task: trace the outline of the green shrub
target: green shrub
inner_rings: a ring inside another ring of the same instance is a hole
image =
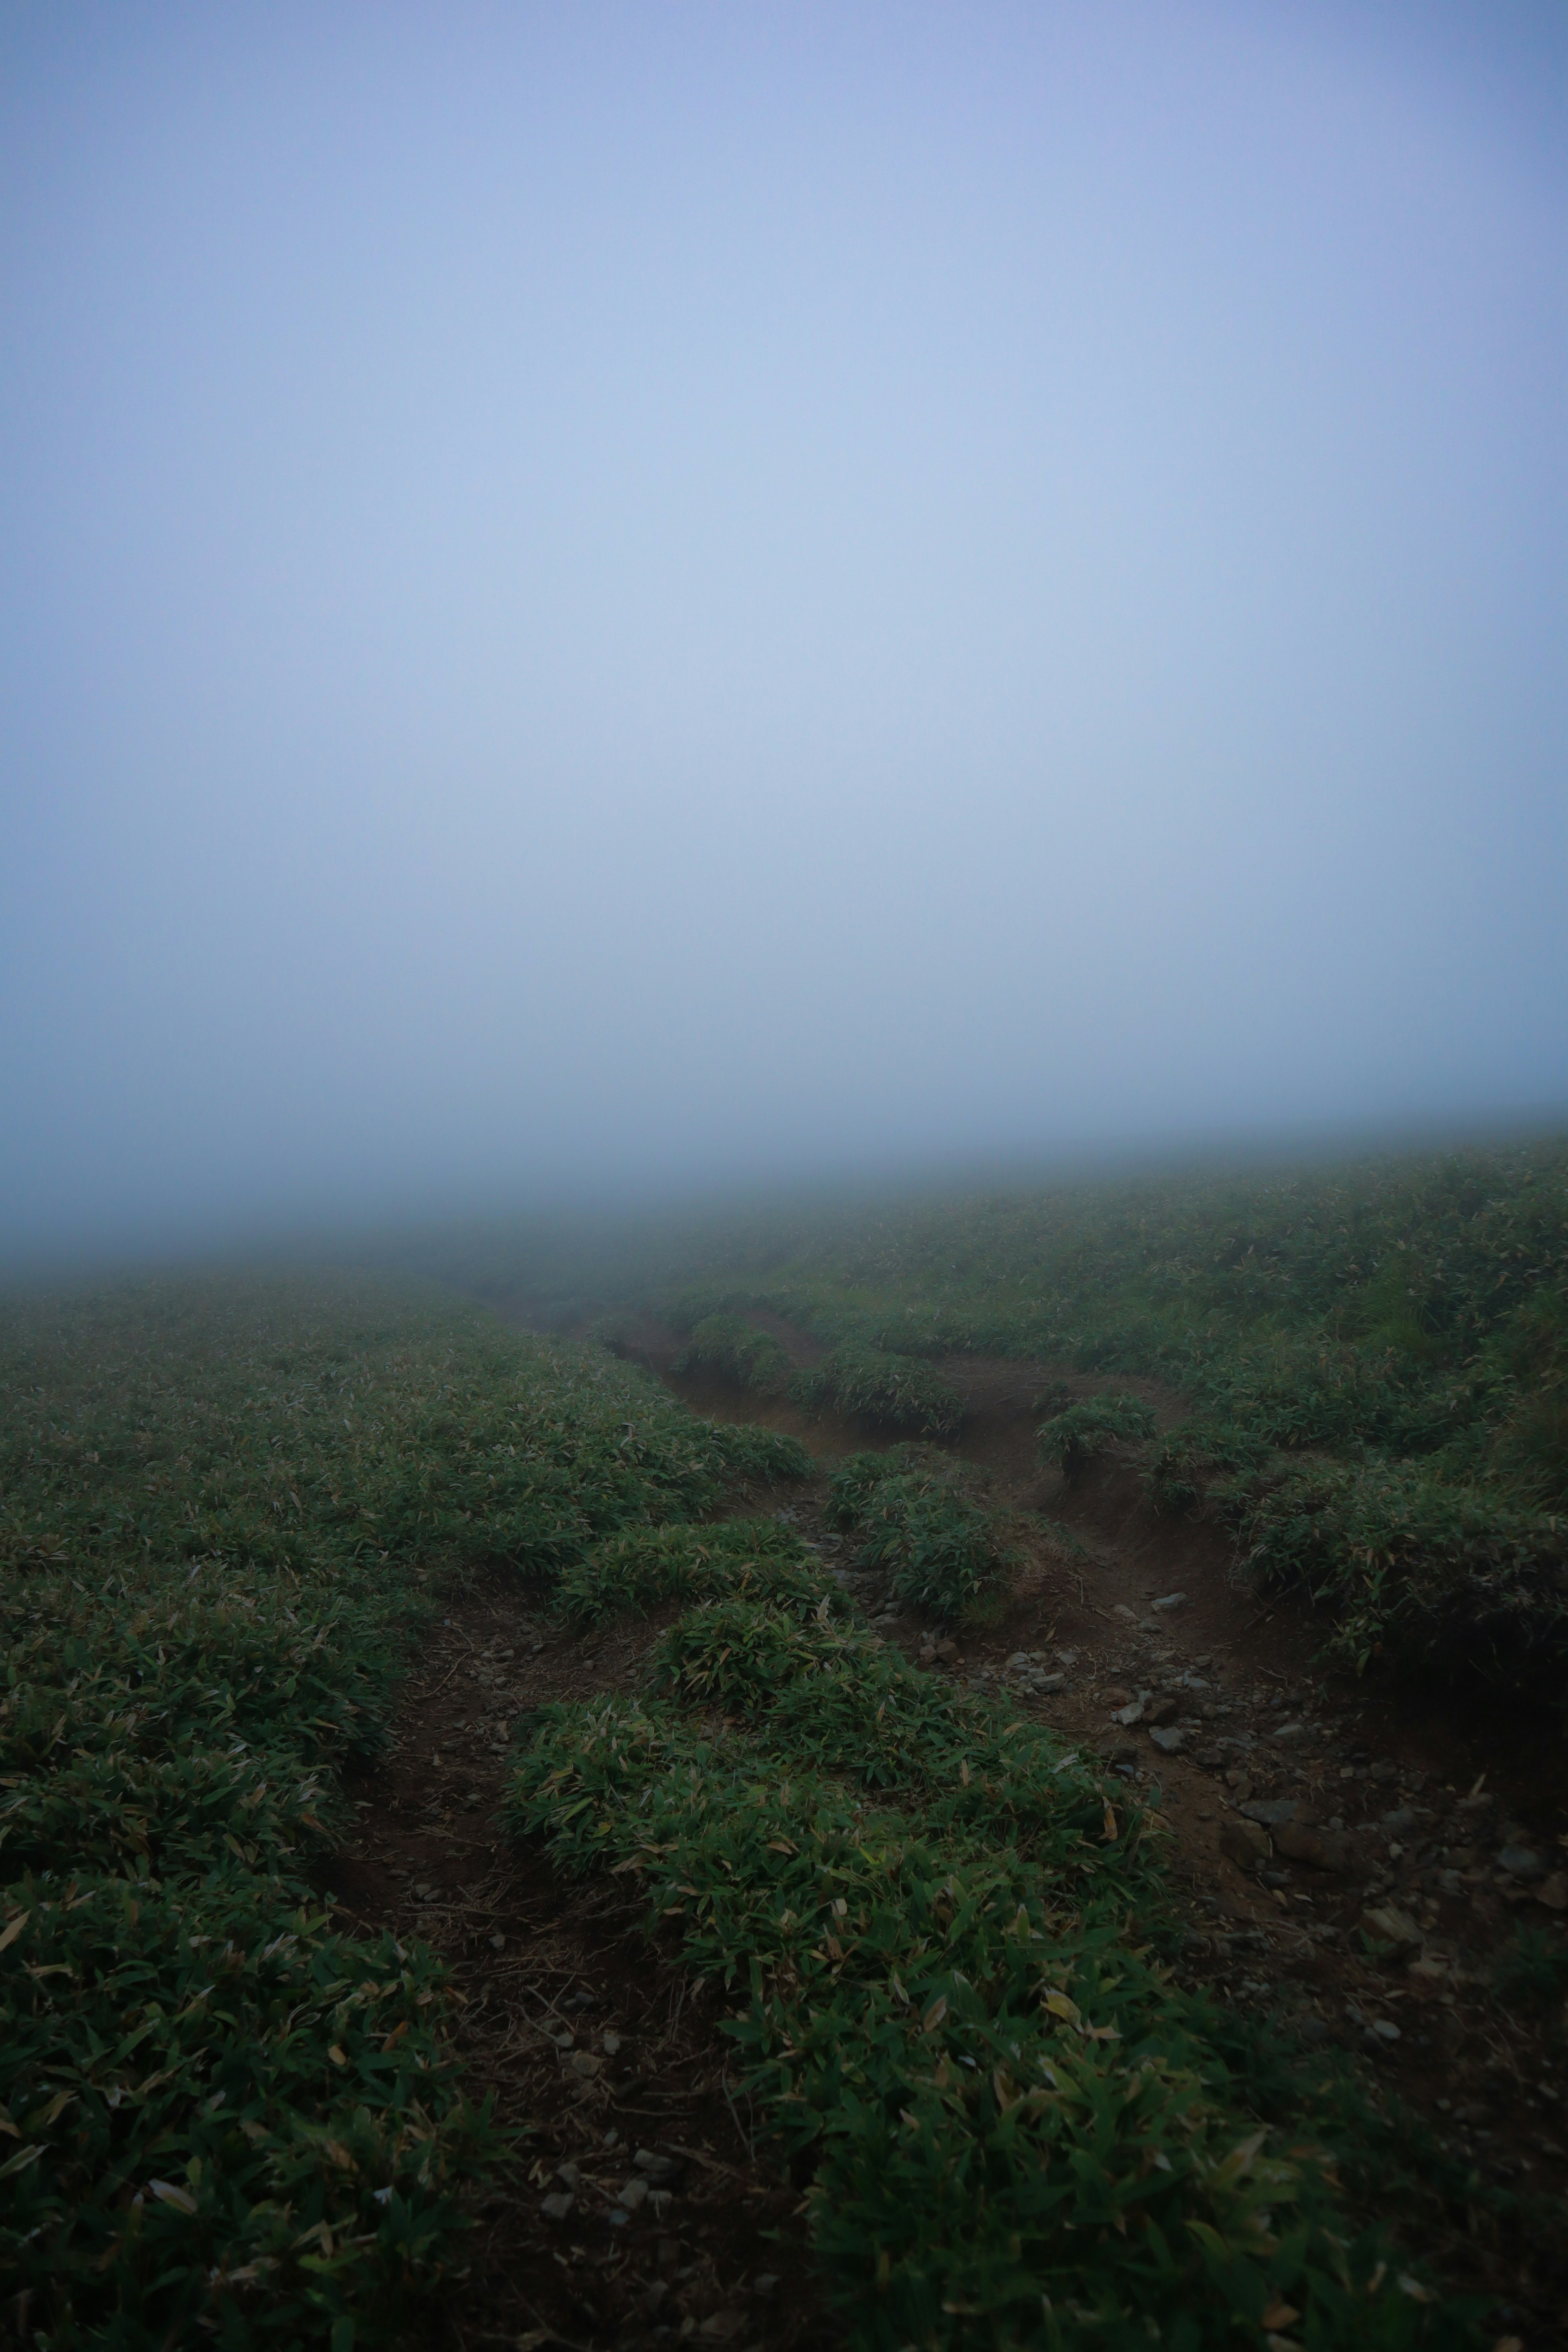
[[[681,1374],[700,1369],[747,1390],[771,1394],[783,1392],[788,1383],[793,1367],[780,1341],[732,1314],[716,1312],[698,1322],[686,1346],[673,1360],[672,1370]]]
[[[1078,1477],[1091,1458],[1118,1449],[1124,1441],[1142,1441],[1153,1435],[1156,1423],[1151,1407],[1129,1392],[1106,1392],[1055,1412],[1037,1431],[1037,1443],[1042,1460],[1056,1454],[1065,1478]]]
[[[697,1424],[708,1431],[712,1458],[728,1479],[770,1485],[809,1478],[815,1467],[809,1452],[801,1442],[784,1433],[749,1424]]]
[[[888,1454],[864,1453],[849,1457],[831,1475],[826,1514],[832,1524],[854,1532],[860,1559],[868,1566],[889,1569],[892,1593],[902,1605],[922,1608],[942,1620],[957,1620],[971,1611],[1012,1567],[1011,1558],[998,1537],[997,1515],[980,1499],[986,1484],[984,1475],[944,1455],[906,1446]]]
[[[813,1412],[831,1406],[843,1413],[894,1428],[907,1428],[930,1436],[952,1435],[961,1426],[965,1411],[962,1400],[950,1384],[926,1362],[865,1345],[847,1343],[837,1348],[814,1369],[795,1375],[788,1391],[794,1400]]]
[[[1171,1514],[1196,1512],[1215,1487],[1214,1473],[1224,1477],[1256,1469],[1266,1451],[1258,1440],[1234,1426],[1196,1416],[1176,1426],[1159,1442],[1145,1476],[1157,1509]]]
[[[500,2149],[487,2118],[468,2108],[439,2034],[445,1972],[424,1948],[333,1933],[296,1877],[257,1876],[216,1856],[203,1881],[47,1873],[6,1886],[0,1965],[0,2083],[12,2131],[0,2217],[0,2271],[11,2293],[32,2293],[38,2345],[101,2343],[150,2347],[216,2331],[216,2340],[247,2344],[324,2342],[348,2322],[362,2344],[401,2336],[408,2294],[437,2284],[467,2223],[458,2192]]]
[[[1482,1488],[1446,1484],[1432,1464],[1373,1460],[1355,1465],[1316,1462],[1263,1486],[1245,1503],[1239,1519],[1247,1565],[1258,1577],[1302,1585],[1336,1614],[1335,1644],[1361,1664],[1383,1648],[1425,1664],[1555,1686],[1568,1654],[1568,1522],[1512,1508]]]
[[[775,1519],[736,1518],[708,1526],[676,1524],[629,1530],[607,1539],[565,1572],[557,1591],[562,1605],[571,1615],[587,1621],[648,1608],[672,1599],[696,1602],[735,1593],[768,1599],[797,1599],[815,1606],[821,1593],[821,1571],[800,1538]]]

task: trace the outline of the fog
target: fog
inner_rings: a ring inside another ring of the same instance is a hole
[[[1565,316],[1568,14],[1523,5],[824,5],[8,7],[0,22],[0,1255],[651,1190],[1305,1129],[1498,1118],[1567,1103]]]

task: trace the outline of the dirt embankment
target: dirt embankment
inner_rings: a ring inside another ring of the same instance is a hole
[[[1567,2170],[1562,1998],[1499,1990],[1523,1928],[1562,1948],[1568,1834],[1560,1736],[1539,1759],[1529,1727],[1322,1665],[1326,1625],[1295,1601],[1261,1600],[1239,1580],[1222,1529],[1155,1515],[1131,1466],[1102,1460],[1069,1486],[1036,1459],[1034,1396],[1051,1379],[1076,1394],[1132,1387],[1166,1427],[1184,1416],[1182,1398],[1155,1381],[1102,1381],[1014,1360],[955,1358],[942,1367],[970,1409],[953,1450],[989,1467],[1020,1531],[1020,1574],[1003,1614],[938,1657],[920,1622],[884,1613],[877,1629],[941,1671],[999,1692],[1159,1800],[1193,1980],[1356,2054],[1378,2092],[1418,2110],[1460,2169],[1525,2201],[1516,2220],[1495,2220],[1479,2199],[1438,2252],[1451,2284],[1498,2295],[1500,2325],[1532,2350],[1568,2340]],[[497,1812],[508,1726],[519,1709],[628,1685],[659,1627],[652,1620],[573,1637],[514,1579],[500,1578],[454,1604],[409,1688],[395,1758],[355,1791],[363,1827],[332,1883],[359,1917],[423,1934],[448,1954],[464,2000],[458,2047],[506,2124],[525,2133],[519,2175],[488,2216],[446,2326],[457,2344],[816,2346],[835,2339],[813,2291],[794,2189],[761,2154],[713,2013],[673,1962],[650,1957],[635,1897],[561,1885],[538,1855],[506,1840]],[[799,1434],[824,1465],[887,1434],[671,1372],[677,1335],[650,1321],[624,1332],[619,1349],[712,1418],[759,1422]],[[820,1536],[821,1482],[781,1505],[805,1532]],[[800,1363],[819,1351],[806,1335],[757,1316]]]

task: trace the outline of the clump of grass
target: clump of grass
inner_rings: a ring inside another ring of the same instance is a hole
[[[294,1871],[254,1876],[215,1845],[203,1877],[51,1872],[11,1880],[0,1903],[0,2044],[9,2168],[0,2206],[0,2270],[16,2292],[31,2294],[37,2343],[156,2345],[212,2329],[219,2342],[390,2342],[402,2334],[407,2296],[431,2293],[449,2269],[466,2225],[461,2193],[501,2152],[487,2115],[468,2108],[441,2032],[446,1973],[426,1948],[335,1933]],[[253,1769],[288,1766],[279,1742]]]
[[[1042,1460],[1055,1455],[1067,1480],[1077,1478],[1093,1457],[1118,1450],[1126,1442],[1144,1441],[1154,1434],[1155,1418],[1148,1404],[1128,1391],[1110,1391],[1054,1411],[1037,1431],[1037,1443]]]
[[[1196,1416],[1172,1430],[1159,1442],[1144,1477],[1157,1509],[1169,1514],[1197,1513],[1218,1483],[1257,1468],[1267,1450],[1247,1433],[1232,1425]]]
[[[892,1659],[856,1630],[731,1600],[694,1610],[660,1644],[652,1697],[549,1710],[518,1763],[509,1801],[518,1830],[544,1835],[563,1869],[607,1868],[641,1880],[651,1929],[680,1935],[686,1964],[741,1996],[730,2025],[756,2096],[790,2156],[808,2166],[816,2251],[853,2342],[889,2347],[1253,2345],[1299,2319],[1304,2344],[1404,2347],[1467,2337],[1423,2285],[1382,2296],[1388,2247],[1348,2224],[1335,2196],[1331,2151],[1275,2132],[1248,2109],[1216,2048],[1217,2019],[1170,1980],[1140,1926],[1158,1896],[1144,1816],[1127,1811],[1048,1736]],[[686,1708],[721,1700],[728,1713],[721,1742],[699,1735]]]
[[[795,1374],[788,1389],[793,1400],[816,1412],[831,1406],[843,1413],[896,1429],[908,1429],[931,1437],[952,1436],[963,1423],[964,1407],[955,1390],[926,1362],[851,1340],[837,1347],[814,1369]]]
[[[1077,1828],[1098,1832],[1103,1823],[1092,1784],[1037,1726],[1003,1722],[990,1706],[916,1668],[840,1613],[831,1584],[819,1580],[814,1608],[737,1597],[692,1609],[661,1638],[649,1663],[649,1689],[703,1707],[716,1702],[744,1716],[780,1754],[846,1778],[866,1790],[898,1790],[920,1803],[923,1823],[938,1829],[959,1822],[1004,1830],[1027,1847],[1037,1832],[1060,1829],[1064,1784],[1078,1791]]]
[[[698,1321],[685,1348],[675,1358],[671,1369],[680,1374],[702,1369],[742,1388],[767,1394],[782,1393],[789,1382],[792,1368],[788,1354],[777,1339],[731,1313],[716,1312]]]
[[[998,1514],[984,1502],[984,1475],[938,1453],[910,1446],[887,1454],[861,1453],[842,1463],[830,1478],[826,1512],[829,1522],[853,1533],[864,1564],[890,1570],[890,1589],[900,1604],[924,1609],[942,1621],[955,1621],[972,1612],[1011,1570],[1012,1558],[1000,1538]]]
[[[1245,1563],[1258,1578],[1301,1585],[1336,1612],[1335,1644],[1361,1665],[1383,1650],[1446,1672],[1482,1673],[1497,1680],[1555,1685],[1568,1658],[1568,1627],[1562,1599],[1568,1583],[1568,1527],[1560,1519],[1511,1507],[1483,1488],[1447,1483],[1435,1463],[1370,1460],[1356,1465],[1321,1461],[1261,1482],[1238,1507]]]
[[[814,1607],[822,1593],[821,1570],[799,1537],[774,1518],[740,1517],[706,1527],[683,1523],[628,1530],[608,1538],[565,1572],[557,1591],[560,1603],[573,1616],[588,1621],[646,1609],[674,1599],[692,1602],[734,1594],[781,1601],[788,1598]]]

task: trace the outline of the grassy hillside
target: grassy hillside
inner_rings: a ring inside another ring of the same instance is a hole
[[[425,1244],[427,1263],[477,1289],[523,1295],[562,1318],[654,1307],[682,1329],[757,1307],[787,1317],[840,1353],[918,1360],[963,1351],[1032,1357],[1092,1372],[1159,1373],[1187,1392],[1196,1418],[1145,1464],[1163,1507],[1222,1513],[1255,1577],[1306,1585],[1335,1612],[1341,1644],[1357,1659],[1394,1654],[1433,1674],[1482,1675],[1509,1686],[1561,1693],[1568,1637],[1568,1145],[1558,1141],[1289,1171],[1127,1179],[983,1196],[915,1200],[615,1232],[477,1231]]]
[[[0,1367],[5,1515],[0,1524],[0,2284],[25,2340],[40,2347],[372,2343],[429,2331],[427,2297],[463,2256],[466,2189],[502,2157],[492,2121],[468,2103],[445,2036],[442,1969],[413,1940],[342,1934],[311,1893],[342,1811],[338,1770],[385,1739],[404,1646],[454,1574],[500,1562],[544,1583],[574,1622],[682,1600],[640,1693],[552,1709],[521,1731],[513,1819],[570,1870],[616,1869],[647,1887],[649,1931],[731,1990],[731,2030],[757,2103],[808,2185],[818,2261],[857,2345],[1468,2345],[1473,2328],[1421,2275],[1422,2198],[1400,2184],[1396,2136],[1321,2055],[1302,2062],[1171,1979],[1177,1930],[1162,1878],[1156,1821],[1044,1730],[899,1659],[860,1625],[816,1559],[773,1518],[710,1519],[727,1488],[804,1469],[793,1440],[706,1423],[601,1351],[520,1340],[464,1308],[376,1282],[211,1280],[9,1303]],[[842,1509],[884,1517],[923,1575],[926,1518],[946,1507],[911,1453],[847,1467]],[[1374,2188],[1404,2245],[1363,2220]]]
[[[735,1474],[800,1467],[799,1449],[761,1433],[712,1429],[602,1355],[521,1341],[458,1306],[364,1280],[169,1282],[8,1303],[0,1324],[0,2285],[30,2345],[164,2346],[198,2323],[225,2343],[330,2341],[334,2352],[396,2333],[458,2253],[464,2184],[497,2156],[494,2129],[468,2106],[444,2047],[442,1970],[419,1946],[342,1936],[312,1895],[312,1873],[342,1817],[337,1770],[384,1741],[404,1648],[449,1572],[498,1559],[538,1575],[566,1572],[612,1531],[690,1517],[710,1508]]]

